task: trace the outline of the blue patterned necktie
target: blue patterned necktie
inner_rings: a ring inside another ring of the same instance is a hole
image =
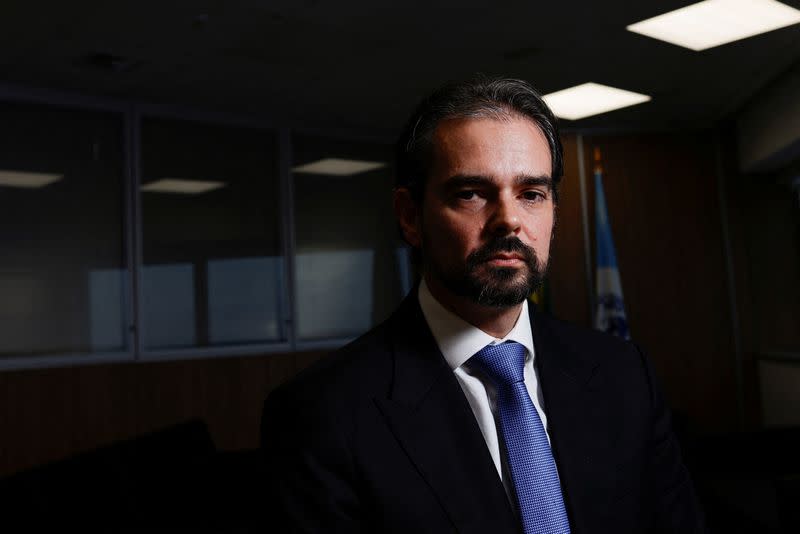
[[[542,422],[524,383],[525,346],[515,342],[506,342],[501,344],[486,346],[472,357],[469,361],[485,373],[495,385],[497,390],[497,414],[508,457],[508,466],[516,493],[525,534],[568,534],[570,530],[558,476],[551,450]]]

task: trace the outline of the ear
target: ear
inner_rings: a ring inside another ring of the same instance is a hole
[[[421,247],[420,210],[413,198],[409,189],[402,187],[394,190],[393,198],[394,210],[403,236],[409,245],[416,248]]]

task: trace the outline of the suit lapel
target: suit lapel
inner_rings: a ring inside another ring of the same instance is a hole
[[[594,354],[579,354],[570,347],[568,341],[554,332],[552,320],[537,314],[532,314],[532,325],[536,357],[537,370],[542,390],[553,452],[558,468],[564,497],[573,533],[591,531],[592,523],[587,521],[601,514],[609,492],[605,483],[608,479],[608,449],[613,445],[609,436],[612,423],[606,405],[601,398],[602,376],[599,371],[599,363]]]
[[[415,296],[405,301],[393,319],[392,340],[394,352],[394,380],[390,398],[375,400],[391,430],[420,474],[428,484],[456,528],[460,532],[485,532],[490,528],[495,533],[519,532],[519,526],[475,418],[453,372],[445,362],[425,321]]]

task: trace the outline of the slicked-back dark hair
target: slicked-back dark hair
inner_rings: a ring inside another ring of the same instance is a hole
[[[396,149],[397,172],[396,187],[407,187],[418,204],[422,202],[425,186],[431,169],[433,148],[432,139],[435,129],[443,120],[462,118],[490,118],[501,120],[517,117],[528,118],[540,128],[548,143],[552,161],[552,171],[551,175],[554,199],[558,198],[558,185],[563,173],[563,152],[556,120],[551,111],[536,90],[525,80],[477,76],[468,80],[445,85],[420,102],[400,137]]]

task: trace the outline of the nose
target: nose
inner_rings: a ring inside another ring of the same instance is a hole
[[[512,196],[501,195],[497,198],[495,207],[489,221],[488,228],[493,235],[500,235],[502,236],[518,234],[521,228],[520,216],[519,211],[520,207]]]

